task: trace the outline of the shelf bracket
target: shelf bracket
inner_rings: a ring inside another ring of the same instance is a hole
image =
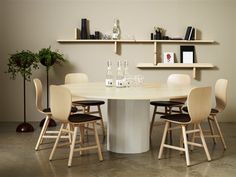
[[[117,54],[118,52],[118,45],[116,40],[114,43],[114,53]]]
[[[192,76],[194,80],[196,77],[196,67],[193,67],[193,71]]]
[[[153,61],[154,65],[157,65],[158,61],[157,60],[157,42],[154,42],[154,63]]]

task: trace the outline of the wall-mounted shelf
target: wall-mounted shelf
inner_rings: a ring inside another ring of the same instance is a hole
[[[193,78],[196,78],[196,69],[199,68],[213,68],[214,66],[213,64],[209,63],[194,63],[190,64],[184,63],[175,63],[171,64],[159,63],[156,65],[152,63],[138,63],[137,66],[138,68],[143,69],[150,69],[167,68],[189,68],[193,69]]]
[[[82,40],[78,39],[80,40],[57,40],[57,42],[62,43],[116,43],[114,42],[123,43],[156,43],[154,42],[163,43],[213,43],[216,41],[212,40],[88,40],[90,39],[86,40]]]
[[[193,70],[193,78],[197,77],[196,76],[196,68],[214,68],[213,64],[209,63],[198,63],[188,64],[178,63],[170,64],[158,63],[158,56],[157,45],[164,44],[212,44],[216,42],[213,40],[57,40],[57,42],[62,43],[109,43],[114,44],[114,51],[117,55],[118,53],[118,44],[125,43],[133,44],[137,43],[146,44],[153,44],[154,48],[154,58],[153,63],[140,63],[136,66],[139,68],[143,69],[168,68],[192,68]]]
[[[118,44],[121,43],[134,43],[153,44],[154,46],[154,64],[157,64],[157,44],[163,44],[161,43],[172,44],[210,44],[216,42],[213,40],[57,40],[57,42],[62,43],[114,43],[114,51],[117,55],[118,51]]]

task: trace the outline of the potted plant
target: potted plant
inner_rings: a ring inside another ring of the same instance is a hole
[[[50,45],[48,48],[44,48],[40,50],[38,54],[39,60],[42,65],[46,67],[47,85],[47,110],[49,107],[49,73],[49,69],[55,64],[61,64],[66,61],[63,55],[64,54],[61,54],[57,51],[52,51]],[[49,126],[56,126],[56,122],[52,119],[50,119]],[[45,119],[44,119],[40,122],[40,126],[42,127],[44,123]]]
[[[15,79],[17,74],[20,74],[23,78],[24,98],[24,119],[23,123],[19,124],[16,129],[17,132],[29,132],[34,131],[34,129],[32,125],[26,122],[26,92],[25,83],[26,81],[30,81],[30,78],[32,74],[32,70],[38,68],[38,59],[37,55],[28,50],[22,50],[24,51],[13,53],[15,54],[11,54],[9,59],[8,60],[8,71],[7,69],[6,73],[10,74],[10,78],[14,80]]]

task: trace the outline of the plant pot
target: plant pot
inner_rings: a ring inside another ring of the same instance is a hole
[[[55,62],[57,60],[53,59],[49,60],[51,61],[47,60],[49,59],[43,58],[41,60],[40,58],[40,63],[45,66],[48,67],[52,66]]]

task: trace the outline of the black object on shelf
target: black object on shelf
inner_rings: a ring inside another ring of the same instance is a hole
[[[168,36],[162,36],[162,39],[165,40],[170,40],[170,37]]]
[[[161,40],[162,38],[161,32],[157,31],[156,30],[155,39],[157,40]]]
[[[99,31],[95,31],[95,39],[100,39],[100,32]]]
[[[90,35],[90,39],[95,39],[95,35],[91,34],[93,35]]]
[[[154,35],[155,34],[151,33],[151,40],[154,40]]]
[[[191,27],[193,26],[188,26],[186,31],[185,38],[183,39],[188,40],[194,40],[195,38],[195,28]]]
[[[194,63],[195,61],[195,47],[191,45],[192,46],[187,45],[189,46],[180,46],[180,54],[181,58],[180,59],[181,63]]]
[[[81,28],[80,39],[88,39],[88,34],[87,23],[87,19],[83,18],[85,19],[81,19]]]

